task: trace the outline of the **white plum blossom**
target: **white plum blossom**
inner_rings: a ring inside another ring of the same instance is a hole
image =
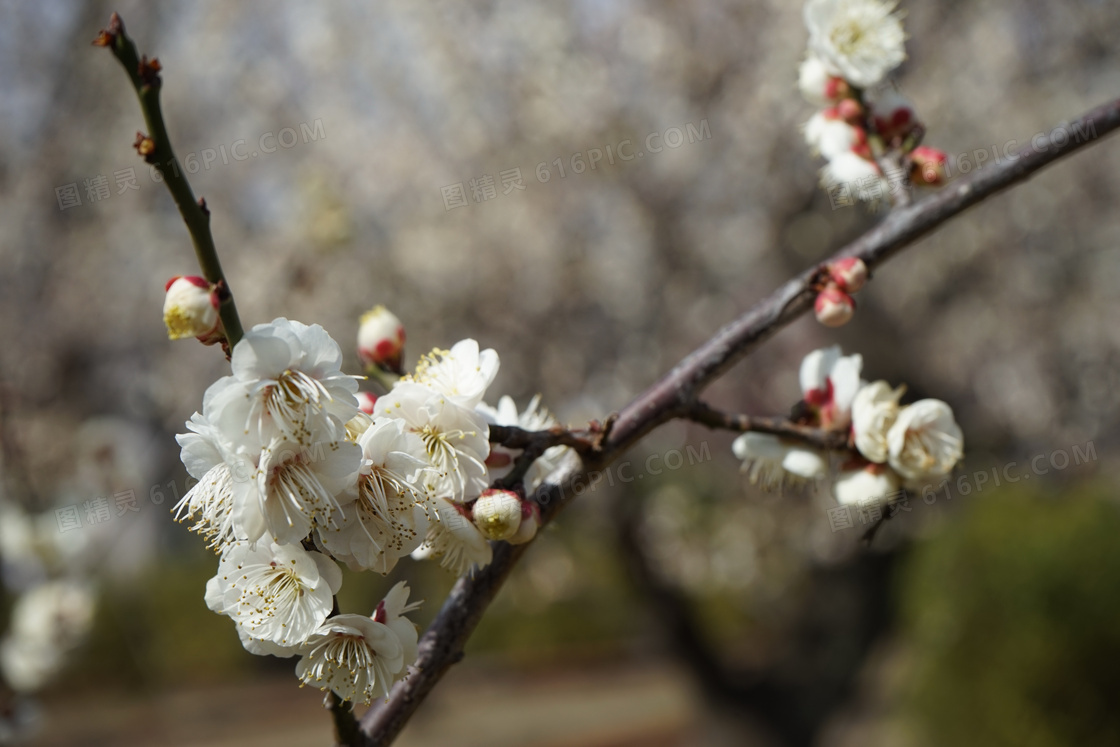
[[[499,370],[499,357],[493,349],[480,350],[478,343],[471,338],[456,343],[450,350],[434,350],[420,360],[414,373],[406,377],[405,381],[414,381],[442,394],[451,401],[471,410],[481,402],[487,389]]]
[[[356,378],[341,372],[342,355],[339,346],[322,327],[279,318],[270,323],[254,326],[234,348],[231,359],[232,377],[237,386],[226,386],[215,396],[213,422],[231,437],[239,431],[254,438],[263,446],[278,436],[305,446],[344,439],[344,426],[358,411]]]
[[[868,464],[861,467],[841,471],[833,486],[833,495],[841,505],[854,506],[866,505],[869,501],[877,501],[884,504],[900,489],[900,477],[886,465]]]
[[[760,484],[764,490],[780,489],[786,486],[799,487],[810,481],[826,476],[828,469],[827,460],[821,452],[810,447],[785,441],[774,435],[756,432],[746,432],[734,440],[732,448],[735,455],[743,461],[742,470],[748,473],[751,484]]]
[[[834,110],[823,110],[814,114],[804,126],[803,132],[805,139],[813,154],[818,154],[830,160],[843,153],[851,152],[853,148],[866,143],[866,137],[862,131],[835,115]]]
[[[889,450],[887,434],[900,412],[899,401],[905,388],[892,389],[886,381],[881,380],[866,385],[856,394],[852,406],[852,428],[855,446],[864,457],[872,462],[881,464],[887,461]]]
[[[399,637],[386,625],[359,614],[341,614],[329,618],[310,635],[302,648],[305,652],[297,663],[296,674],[303,683],[323,690],[330,689],[345,701],[369,703],[375,695],[387,695],[396,675],[404,666],[403,649]]]
[[[231,467],[233,474],[232,491],[235,532],[252,542],[267,536],[277,543],[297,544],[308,536],[313,526],[337,526],[344,516],[343,504],[354,498],[345,492],[354,482],[360,463],[361,448],[349,441],[318,443],[312,449],[277,436],[253,458],[246,455]],[[246,473],[249,479],[237,479]]]
[[[501,397],[496,408],[482,402],[474,408],[492,425],[515,426],[528,431],[543,431],[557,425],[557,421],[548,410],[540,405],[540,394],[533,397],[523,411],[519,412],[513,399],[507,395]],[[532,491],[571,453],[571,448],[563,446],[552,446],[536,459],[525,474],[524,483],[527,490]],[[486,462],[491,480],[503,477],[512,470],[514,458],[522,452],[518,449],[510,449],[500,446],[493,446]]]
[[[831,158],[828,164],[820,170],[820,185],[826,189],[832,189],[842,185],[848,185],[852,196],[862,201],[876,204],[886,199],[890,191],[890,185],[884,177],[876,164],[870,160],[851,151],[845,151],[837,154]]]
[[[375,409],[375,416],[401,419],[407,432],[417,435],[423,444],[425,456],[432,469],[425,474],[424,483],[434,495],[457,502],[467,502],[480,495],[488,483],[485,461],[489,454],[489,426],[480,414],[421,384],[410,381],[400,381],[388,395],[378,398]]]
[[[419,608],[422,602],[408,603],[410,591],[407,583],[402,581],[394,585],[379,604],[373,617],[377,621],[386,625],[396,633],[402,645],[404,664],[398,679],[404,676],[408,668],[416,661],[418,654],[418,630],[416,625],[403,615]]]
[[[319,526],[318,537],[331,555],[356,570],[366,569],[387,575],[399,559],[415,550],[426,536],[429,523],[426,494],[420,480],[430,468],[425,458],[424,446],[419,436],[406,432],[403,420],[380,417],[357,439],[362,452],[362,462],[353,491],[357,494],[346,505],[335,527]]]
[[[910,483],[918,483],[947,475],[963,455],[963,433],[954,418],[952,410],[945,402],[934,399],[923,399],[902,409],[887,435],[889,450],[888,460],[891,467]]]
[[[813,351],[803,359],[799,372],[799,380],[804,400],[818,413],[823,428],[841,428],[848,424],[853,401],[862,384],[860,377],[862,366],[862,355],[843,356],[839,345]]]
[[[237,630],[241,643],[247,652],[260,656],[273,656],[279,658],[289,658],[299,653],[299,645],[281,645],[268,640],[257,639],[250,636],[244,628],[239,626]],[[216,589],[216,580],[212,577],[207,585],[207,593],[210,594],[211,585],[214,584]]]
[[[419,607],[419,603],[408,603],[409,589],[406,583],[398,582],[378,605],[372,617],[350,614],[335,615],[329,619],[299,648],[303,655],[297,665],[296,673],[303,683],[334,691],[343,700],[368,703],[377,694],[387,696],[393,683],[407,675],[409,667],[416,661],[418,654],[418,633],[416,625],[403,615]]]
[[[411,556],[415,559],[439,558],[442,566],[458,576],[465,575],[473,566],[484,567],[492,561],[492,548],[485,538],[469,517],[469,511],[461,505],[438,497],[434,502],[437,519],[431,523],[425,541]]]
[[[172,509],[177,521],[198,519],[190,528],[208,540],[208,546],[220,552],[233,541],[246,538],[234,528],[233,510],[232,473],[226,458],[233,447],[203,414],[195,413],[186,425],[190,432],[175,436],[181,447],[181,460],[187,471],[197,482]]]
[[[341,586],[341,572],[335,563],[320,553],[307,551],[298,545],[287,545],[239,542],[230,546],[222,556],[216,576],[207,585],[206,603],[211,609],[232,618],[242,630],[245,637],[289,647],[303,643],[324,621],[333,608],[333,596]]]
[[[905,34],[902,27],[901,14],[894,12],[897,3],[880,0],[808,0],[804,7],[804,19],[810,35],[808,44],[810,52],[820,60],[832,74],[841,76],[856,87],[865,88],[880,82],[886,74],[902,63],[906,57],[904,48]]]

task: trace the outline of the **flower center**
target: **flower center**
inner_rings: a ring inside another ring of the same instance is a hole
[[[858,19],[847,19],[832,30],[829,37],[840,53],[846,56],[850,56],[857,50],[865,36],[865,29]]]

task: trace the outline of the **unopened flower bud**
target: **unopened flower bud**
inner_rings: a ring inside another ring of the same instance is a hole
[[[863,110],[859,102],[851,98],[844,98],[837,104],[836,108],[839,118],[853,125],[858,125],[862,123]]]
[[[827,267],[831,278],[842,291],[849,294],[859,291],[866,281],[868,274],[867,268],[863,260],[857,257],[847,257],[832,263]]]
[[[540,525],[540,511],[538,506],[534,502],[527,500],[522,502],[521,507],[521,523],[516,533],[506,540],[511,544],[517,545],[526,543],[532,540],[535,536]]]
[[[372,416],[377,397],[368,392],[360,391],[356,393],[356,395],[360,411],[368,415]]]
[[[176,276],[167,282],[163,313],[170,340],[191,337],[205,337],[215,331],[219,323],[219,299],[209,282],[203,278],[195,276]]]
[[[522,512],[521,500],[515,493],[505,490],[487,489],[474,504],[472,511],[475,524],[483,535],[492,540],[505,540],[515,535],[520,527]]]
[[[889,88],[876,94],[870,103],[871,119],[876,131],[885,141],[889,142],[895,138],[903,138],[920,125],[916,117],[913,106],[909,100],[892,88]]]
[[[830,284],[818,294],[814,307],[817,320],[826,326],[833,327],[838,327],[848,322],[854,314],[855,302],[850,296],[834,284]]]
[[[405,339],[405,330],[399,319],[383,306],[379,305],[362,315],[358,335],[358,353],[361,360],[367,367],[379,367],[398,374],[402,374],[401,361]]]
[[[946,179],[946,166],[948,158],[945,152],[928,146],[918,146],[909,154],[913,164],[912,178],[917,184],[932,185],[939,185],[944,183]]]

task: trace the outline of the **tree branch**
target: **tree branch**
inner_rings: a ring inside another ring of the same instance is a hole
[[[334,691],[329,691],[326,697],[325,706],[331,714],[334,725],[337,745],[347,746],[360,743],[361,736],[358,723],[353,712],[353,705],[348,701],[343,701]]]
[[[812,285],[824,265],[850,255],[860,257],[871,269],[978,202],[1024,180],[1051,163],[1073,153],[1120,127],[1120,99],[1094,109],[1070,124],[1071,132],[1092,134],[1083,138],[1067,137],[1062,145],[1040,137],[1038,146],[1021,149],[1014,159],[979,170],[945,187],[933,195],[897,211],[827,261],[805,271],[722,329],[673,368],[668,374],[624,407],[596,450],[583,454],[583,467],[569,466],[557,470],[533,497],[541,507],[542,524],[552,519],[571,498],[569,489],[575,479],[585,479],[587,472],[607,466],[654,428],[672,418],[694,401],[700,391],[759,345],[812,307],[814,296]],[[458,581],[436,618],[420,640],[420,653],[411,675],[394,687],[388,700],[371,707],[362,718],[363,745],[381,746],[390,744],[448,668],[462,658],[463,646],[512,568],[529,544],[514,546],[498,542],[490,566]]]
[[[160,106],[159,95],[161,87],[159,60],[139,57],[134,43],[127,35],[119,14],[113,13],[108,28],[101,31],[93,45],[108,47],[127,72],[137,94],[142,112],[150,134],[147,138],[138,132],[135,146],[147,163],[154,165],[163,178],[178,208],[190,234],[200,268],[206,280],[215,285],[221,301],[219,313],[230,351],[243,336],[243,330],[230,288],[223,272],[210,229],[210,213],[204,200],[195,198],[184,171],[173,152]]]

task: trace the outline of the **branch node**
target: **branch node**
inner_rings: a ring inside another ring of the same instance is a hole
[[[144,158],[145,162],[151,164],[156,162],[156,158],[155,154],[156,148],[156,144],[154,140],[138,130],[133,145],[139,155]]]

